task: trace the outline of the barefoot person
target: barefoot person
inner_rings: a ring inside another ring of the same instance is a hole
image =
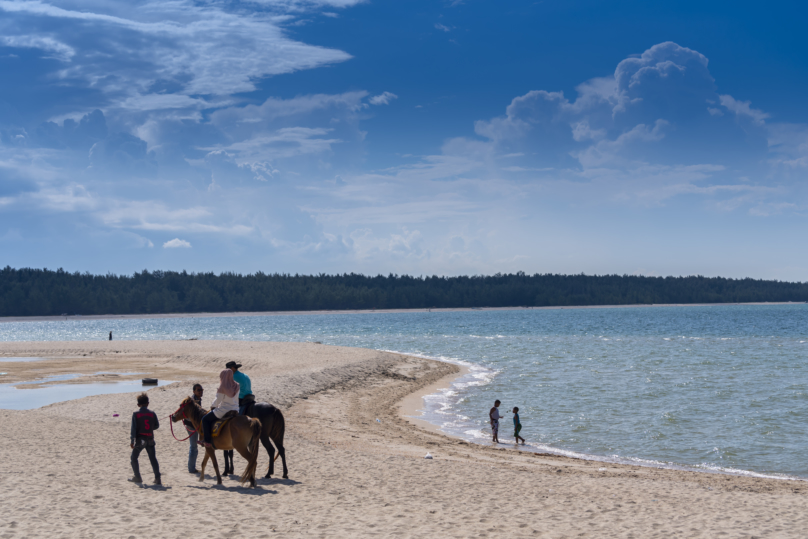
[[[516,441],[516,443],[518,446],[520,438],[522,440],[522,444],[525,445],[525,439],[519,436],[519,434],[522,428],[518,412],[519,412],[519,408],[514,406],[513,410],[514,418],[513,416],[514,426],[514,434]]]
[[[499,400],[496,400],[494,404],[489,413],[493,436],[493,443],[499,443],[498,436],[499,422],[500,416],[498,408],[501,403]]]
[[[221,419],[227,412],[232,411],[238,412],[238,400],[239,384],[233,380],[233,370],[227,369],[220,372],[220,385],[217,391],[216,397],[211,406],[212,410],[202,418],[204,447],[212,447],[212,430],[213,424],[217,419]]]
[[[133,450],[131,456],[131,465],[135,476],[130,481],[140,484],[142,480],[139,469],[139,455],[145,448],[154,473],[154,485],[161,485],[161,476],[155,451],[154,430],[159,429],[159,421],[155,413],[148,409],[149,397],[143,392],[137,398],[139,410],[133,413],[130,434],[130,446]]]

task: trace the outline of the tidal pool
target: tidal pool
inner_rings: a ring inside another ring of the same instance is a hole
[[[81,384],[54,384],[32,389],[18,388],[26,385],[69,380],[77,378],[81,374],[66,374],[33,381],[11,384],[0,384],[0,409],[29,410],[56,403],[95,395],[136,392],[170,384],[174,382],[160,380],[157,386],[153,385],[143,386],[141,380],[134,380],[111,382],[100,382]]]

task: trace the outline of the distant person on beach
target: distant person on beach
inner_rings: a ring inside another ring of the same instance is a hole
[[[133,413],[130,434],[130,446],[133,450],[131,456],[131,465],[135,476],[130,481],[138,484],[142,483],[138,461],[140,453],[145,448],[154,473],[154,485],[161,485],[161,476],[155,450],[154,430],[159,429],[159,421],[155,413],[148,409],[149,397],[143,392],[137,398],[137,403],[139,410]]]
[[[189,440],[188,473],[198,473],[196,465],[198,454],[198,442],[199,432],[195,430],[193,424],[188,420],[183,420],[184,425],[190,434]],[[197,405],[202,407],[203,387],[198,383],[193,385],[193,390],[192,398]]]
[[[498,408],[501,403],[499,400],[496,400],[493,406],[489,412],[489,416],[491,424],[493,436],[493,443],[499,443],[498,436],[499,422],[500,416]]]
[[[514,434],[516,441],[516,443],[518,446],[520,438],[522,440],[522,444],[525,445],[525,439],[519,436],[519,434],[522,428],[518,412],[519,412],[519,408],[514,406],[513,410],[514,418],[513,416],[514,428]]]
[[[110,331],[109,334],[109,341],[110,341],[114,340],[112,338],[112,331]]]

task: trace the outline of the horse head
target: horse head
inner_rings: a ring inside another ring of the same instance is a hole
[[[190,406],[194,405],[193,399],[191,397],[187,397],[181,402],[177,411],[171,415],[172,422],[177,422],[183,419],[191,419],[191,415],[185,411]]]

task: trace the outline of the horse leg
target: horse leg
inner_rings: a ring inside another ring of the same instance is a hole
[[[262,444],[266,450],[269,457],[269,464],[268,471],[265,478],[270,478],[274,472],[274,465],[275,449],[272,444],[268,435],[263,433],[262,434],[260,440]]]
[[[210,460],[206,449],[203,459],[200,470],[200,476],[199,480],[200,482],[204,480],[205,469],[207,461]]]
[[[236,449],[239,453],[248,463],[248,468],[252,466],[254,468],[255,466],[253,462],[257,459],[257,450],[255,455],[253,455],[249,452],[249,448],[245,446],[246,447],[236,447]],[[250,482],[250,486],[255,488],[255,474],[254,470],[249,476]]]
[[[218,465],[217,459],[215,455],[215,449],[211,448],[207,448],[207,455],[209,455],[213,463],[214,469],[216,473],[217,480],[217,484],[220,485],[222,484],[222,479]]]
[[[224,475],[227,476],[233,473],[232,462],[232,455],[231,451],[224,450]]]
[[[282,442],[279,443],[275,442],[278,447],[278,451],[280,455],[282,460],[283,472],[283,479],[288,479],[288,470],[287,466],[285,453],[285,449]]]

